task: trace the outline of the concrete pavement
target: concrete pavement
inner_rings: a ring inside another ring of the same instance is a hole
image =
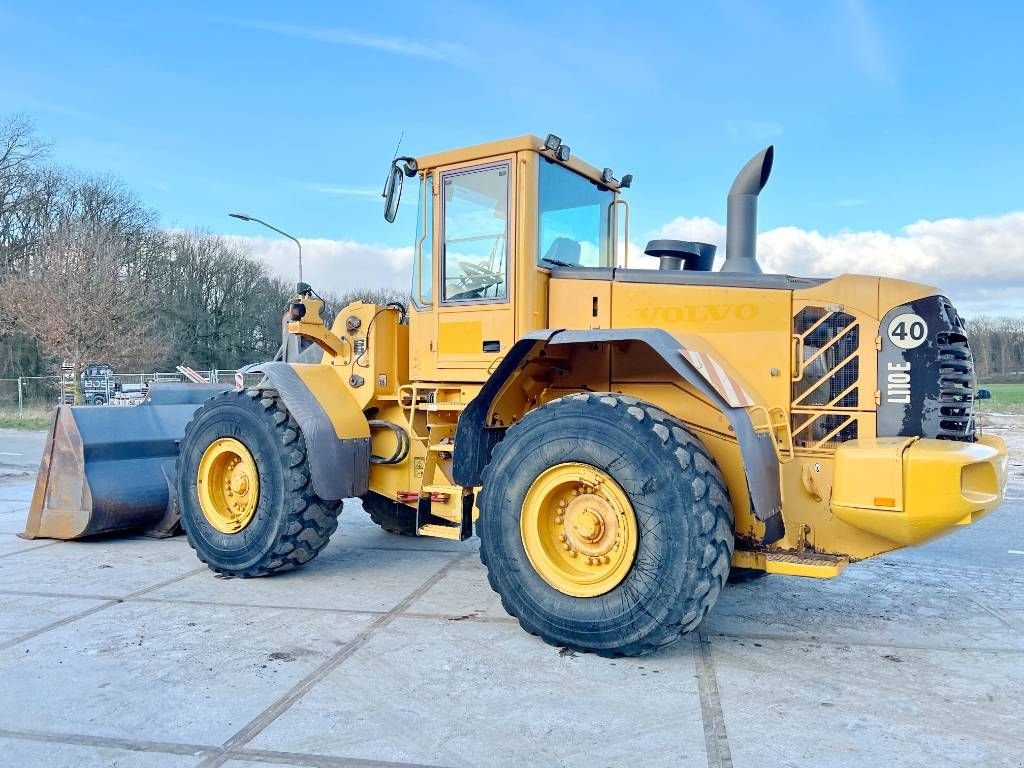
[[[477,558],[477,544],[393,537],[378,530],[354,501],[347,502],[339,531],[322,555],[303,570],[268,579],[225,581],[199,565],[184,539],[119,538],[63,543],[18,540],[32,487],[30,482],[0,487],[0,756],[11,766],[392,766],[880,766],[1024,766],[1024,554],[1024,488],[1018,466],[1009,502],[982,522],[931,545],[851,566],[838,580],[824,581],[772,577],[728,588],[700,632],[652,658],[613,660],[559,651],[526,634],[504,613]]]

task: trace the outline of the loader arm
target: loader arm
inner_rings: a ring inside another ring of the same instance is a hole
[[[305,438],[313,487],[320,498],[334,500],[358,496],[367,492],[370,459],[370,434],[368,422],[339,377],[330,366],[315,364],[272,362],[249,367],[248,372],[261,372],[265,378],[258,386],[264,389],[275,389],[300,427]]]

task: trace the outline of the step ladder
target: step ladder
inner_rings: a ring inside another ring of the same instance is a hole
[[[410,431],[411,438],[425,444],[426,454],[419,496],[416,505],[416,534],[456,540],[466,540],[472,536],[474,497],[472,490],[453,483],[452,468],[455,445],[454,438],[459,416],[468,404],[462,401],[461,390],[438,388],[425,391],[410,387],[409,406],[409,422],[413,427]],[[417,412],[425,414],[426,434],[416,434],[415,427]]]

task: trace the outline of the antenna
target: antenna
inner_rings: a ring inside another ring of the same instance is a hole
[[[400,134],[394,153],[392,163],[397,159],[399,150],[402,142],[404,138],[404,128]]]

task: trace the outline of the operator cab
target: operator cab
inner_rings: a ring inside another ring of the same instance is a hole
[[[615,266],[619,224],[628,233],[628,210],[618,191],[631,183],[631,175],[616,180],[611,169],[600,170],[573,156],[569,147],[553,134],[544,139],[526,136],[415,158],[395,158],[385,188],[385,218],[394,220],[404,178],[420,179],[411,291],[410,322],[411,367],[413,379],[461,378],[466,381],[482,381],[522,333],[548,326],[548,282],[554,270],[609,270]]]

